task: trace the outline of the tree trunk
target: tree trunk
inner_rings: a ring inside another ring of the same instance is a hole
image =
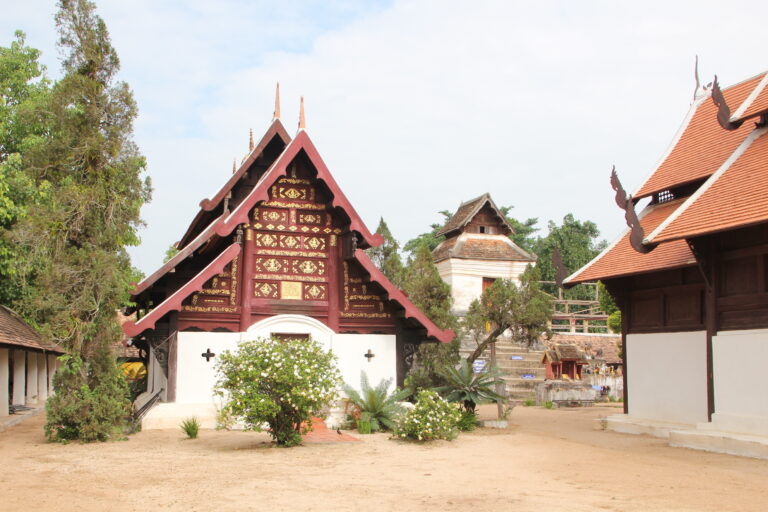
[[[495,341],[509,326],[499,326],[491,332],[485,340],[481,342],[471,355],[466,358],[467,362],[471,365],[482,353],[487,347],[491,343]]]

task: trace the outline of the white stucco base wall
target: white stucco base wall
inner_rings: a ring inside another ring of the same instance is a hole
[[[627,334],[627,383],[629,415],[633,417],[666,422],[689,424],[707,421],[706,335],[706,331],[648,334]]]
[[[504,261],[449,258],[437,263],[438,272],[443,280],[450,285],[454,302],[453,309],[457,314],[465,314],[473,300],[479,298],[482,293],[483,277],[510,279],[518,281],[520,276],[525,270],[529,262],[523,261]]]
[[[768,436],[768,395],[765,391],[765,362],[768,358],[768,328],[758,330],[728,331],[720,331],[712,338],[715,403],[715,413],[706,428],[724,431],[764,436]]]
[[[216,356],[209,363],[201,355],[209,349],[218,356],[225,350],[236,351],[240,341],[269,336],[273,333],[309,334],[327,350],[331,350],[337,358],[338,366],[344,382],[359,389],[361,371],[365,371],[372,385],[376,385],[383,379],[392,379],[392,390],[396,379],[396,335],[368,334],[337,334],[319,321],[300,315],[279,315],[257,323],[242,333],[188,332],[179,332],[177,336],[176,387],[176,402],[172,404],[165,403],[155,406],[142,421],[142,429],[163,428],[178,428],[179,423],[190,416],[197,416],[205,429],[215,426],[217,411],[221,405],[219,399],[214,397],[213,391],[217,377],[215,370]],[[331,410],[331,417],[326,421],[331,428],[343,420],[340,409]],[[364,356],[369,350],[375,355],[370,360]]]

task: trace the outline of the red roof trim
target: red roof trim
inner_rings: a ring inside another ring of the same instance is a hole
[[[191,242],[180,251],[172,258],[161,266],[158,270],[138,283],[130,293],[134,296],[138,295],[147,289],[159,280],[163,276],[178,265],[182,261],[207,242],[213,236],[215,227],[221,220],[221,216],[210,223],[211,224]]]
[[[275,119],[254,149],[218,193],[211,199],[203,199],[199,204],[202,210],[206,211],[210,211],[217,207],[227,194],[245,173],[251,165],[258,157],[275,136],[279,136],[286,145],[290,143],[291,137],[287,132],[279,119]]]
[[[389,296],[389,300],[397,302],[405,311],[406,317],[416,319],[427,331],[427,335],[443,343],[449,343],[455,338],[455,332],[449,329],[443,330],[439,329],[427,316],[409,300],[405,294],[394,286],[386,277],[373,263],[363,249],[357,249],[354,254],[355,258],[370,275],[371,279],[383,287]]]
[[[241,251],[240,244],[234,243],[227,248],[198,274],[137,322],[131,321],[125,322],[122,327],[124,333],[128,336],[133,337],[148,329],[154,328],[157,321],[172,310],[181,311],[183,300],[193,293],[201,290],[206,282],[215,275],[221,273],[225,266],[235,259]]]
[[[228,236],[238,225],[249,222],[249,213],[258,202],[267,200],[269,187],[280,177],[286,175],[288,166],[298,154],[303,149],[318,172],[317,178],[325,182],[333,194],[332,205],[345,211],[350,218],[350,229],[361,234],[365,242],[371,246],[377,246],[383,244],[383,237],[378,234],[372,234],[339,188],[306,132],[302,129],[267,171],[255,187],[228,217],[216,226],[216,233],[220,236]]]

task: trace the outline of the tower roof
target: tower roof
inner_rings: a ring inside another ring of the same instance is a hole
[[[447,235],[453,232],[461,230],[466,227],[484,206],[488,205],[498,218],[503,227],[509,232],[505,234],[514,234],[514,230],[505,217],[493,201],[488,193],[485,193],[480,196],[462,203],[451,218],[448,221],[437,233],[439,235]]]

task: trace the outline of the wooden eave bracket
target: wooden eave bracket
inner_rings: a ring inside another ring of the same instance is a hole
[[[166,299],[150,312],[137,321],[129,321],[124,323],[122,327],[124,333],[130,337],[136,336],[149,329],[153,329],[157,321],[170,311],[181,311],[182,303],[192,293],[200,291],[208,280],[223,271],[225,266],[234,260],[242,250],[239,243],[233,243],[186,284]]]
[[[656,245],[647,245],[643,243],[645,236],[634,206],[633,198],[627,194],[620,182],[614,166],[613,166],[610,180],[612,188],[616,192],[615,197],[616,204],[625,212],[625,220],[630,231],[629,241],[633,249],[637,252],[643,254],[650,252]]]

